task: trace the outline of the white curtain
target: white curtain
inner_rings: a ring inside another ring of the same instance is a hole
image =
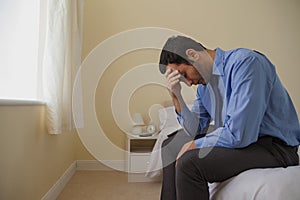
[[[43,97],[47,105],[47,129],[50,134],[59,134],[67,130],[71,130],[73,126],[72,113],[72,93],[74,80],[77,70],[80,67],[81,61],[82,31],[83,9],[84,0],[48,0],[47,5],[46,27],[44,52],[43,59],[43,79],[42,83]]]

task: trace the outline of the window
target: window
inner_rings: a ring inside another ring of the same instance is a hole
[[[38,99],[38,90],[37,86],[38,76],[38,51],[39,29],[39,13],[40,7],[39,0],[0,0],[0,53],[0,99]]]

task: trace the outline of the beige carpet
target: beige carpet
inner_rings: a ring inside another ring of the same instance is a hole
[[[66,186],[60,195],[57,200],[110,200],[159,200],[161,186],[161,182],[130,183],[128,183],[127,174],[122,172],[112,171],[77,171]]]

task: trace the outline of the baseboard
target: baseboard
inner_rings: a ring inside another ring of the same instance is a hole
[[[52,200],[56,199],[64,188],[65,186],[72,177],[77,170],[96,170],[109,171],[111,170],[126,171],[127,167],[126,168],[127,164],[126,161],[122,160],[107,160],[100,162],[96,160],[76,160],[78,161],[74,161],[64,173],[58,180],[42,198],[41,200]]]
[[[74,161],[64,173],[58,180],[50,189],[42,198],[41,200],[52,200],[56,199],[64,188],[65,186],[74,174],[76,171],[76,165],[77,161]]]
[[[127,164],[125,160],[106,160],[99,162],[101,161],[93,160],[77,160],[76,170],[100,170],[107,171],[114,170],[123,171],[127,171]]]

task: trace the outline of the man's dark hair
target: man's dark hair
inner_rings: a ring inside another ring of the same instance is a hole
[[[187,57],[186,52],[187,49],[193,49],[197,51],[202,51],[206,49],[203,45],[190,38],[183,36],[173,36],[168,39],[165,44],[160,55],[159,67],[160,73],[164,74],[166,70],[166,66],[169,64],[185,64],[192,65]]]

